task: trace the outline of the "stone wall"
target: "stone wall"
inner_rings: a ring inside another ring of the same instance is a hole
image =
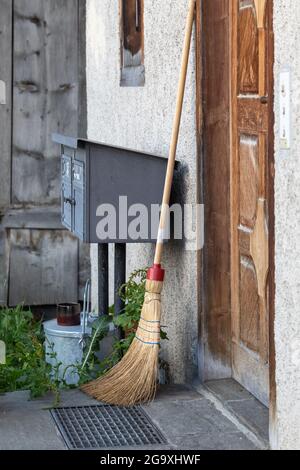
[[[87,90],[88,112],[88,138],[119,146],[127,147],[163,156],[168,155],[172,124],[174,114],[187,10],[188,0],[145,0],[144,24],[145,32],[145,87],[129,88],[120,87],[120,53],[119,2],[108,0],[87,0]],[[198,330],[197,311],[197,253],[185,250],[182,246],[171,243],[166,247],[163,264],[166,269],[166,279],[163,297],[163,323],[166,327],[170,341],[163,344],[163,355],[170,365],[172,380],[178,383],[190,380],[196,371]],[[182,164],[181,200],[185,202],[196,202],[196,166],[195,69],[195,50],[191,56],[177,157]],[[153,247],[144,245],[128,246],[128,274],[135,268],[147,266],[152,263]],[[92,247],[92,260],[97,261]],[[94,265],[94,279],[96,274]]]
[[[275,67],[275,224],[275,239],[276,247],[275,262],[276,268],[275,279],[276,283],[275,316],[276,381],[277,400],[276,421],[271,437],[273,447],[281,449],[300,449],[300,244],[299,240],[300,214],[300,63],[300,12],[299,3],[294,0],[274,0]],[[291,148],[288,152],[280,150],[279,139],[279,76],[280,70],[287,67],[291,70],[291,121],[292,137]]]

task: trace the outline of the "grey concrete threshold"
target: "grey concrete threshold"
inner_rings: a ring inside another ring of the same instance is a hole
[[[202,385],[195,383],[194,386],[196,390],[214,403],[217,408],[236,424],[239,429],[247,435],[253,443],[263,449],[269,449],[269,410],[241,385],[232,379],[217,380],[209,381]]]

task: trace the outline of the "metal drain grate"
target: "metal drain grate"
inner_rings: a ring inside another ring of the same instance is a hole
[[[68,407],[58,408],[51,410],[51,414],[66,444],[69,449],[93,449],[149,445],[166,444],[166,440],[159,430],[157,429],[143,409],[139,406],[128,408],[106,405],[96,405],[94,406]]]

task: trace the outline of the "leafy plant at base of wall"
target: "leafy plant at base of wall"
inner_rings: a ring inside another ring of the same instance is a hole
[[[147,270],[141,269],[133,272],[126,283],[119,289],[119,294],[125,305],[124,310],[120,315],[114,316],[114,306],[110,307],[110,315],[102,317],[93,324],[93,334],[87,345],[84,361],[82,367],[77,370],[80,378],[79,383],[82,384],[100,376],[106,372],[117,363],[128,350],[134,338],[136,329],[139,321],[144,300]],[[110,355],[103,361],[99,361],[97,354],[99,351],[99,342],[107,335],[109,328],[109,323],[112,321],[121,331],[121,339],[117,338],[113,345],[113,349]],[[161,339],[168,339],[166,333],[161,330]]]
[[[144,301],[146,283],[147,269],[141,269],[133,272],[130,276],[127,283],[120,287],[119,293],[120,297],[123,301],[125,303],[124,312],[114,318],[114,324],[122,330],[125,335],[125,339],[119,341],[119,344],[115,344],[115,348],[124,354],[126,353],[135,335],[135,332],[139,322]],[[167,334],[161,329],[161,340],[168,340]]]
[[[0,339],[6,343],[6,364],[0,365],[0,392],[11,392],[21,390],[26,390],[30,391],[30,397],[35,398],[43,395],[50,390],[55,393],[57,402],[59,397],[58,391],[62,384],[58,377],[58,370],[60,363],[53,368],[46,362],[44,344],[44,336],[41,322],[35,322],[32,312],[25,310],[21,305],[13,309],[5,308],[0,308]],[[51,356],[55,358],[54,352]]]
[[[141,269],[133,272],[126,283],[119,288],[119,295],[125,306],[123,311],[118,316],[114,316],[113,321],[116,327],[120,329],[122,338],[114,343],[111,361],[113,366],[127,352],[134,338],[136,329],[139,321],[144,300],[146,280],[147,270],[145,269]]]
[[[4,308],[0,309],[0,339],[5,342],[7,351],[6,358],[6,364],[0,366],[0,393],[22,390],[29,390],[31,398],[39,397],[50,391],[55,392],[55,406],[59,401],[59,391],[64,388],[74,388],[74,386],[68,386],[64,379],[67,369],[72,368],[79,376],[79,385],[97,378],[116,364],[127,351],[133,341],[139,320],[144,299],[147,269],[133,271],[127,282],[120,288],[120,295],[125,304],[124,311],[118,316],[114,316],[114,307],[110,307],[110,315],[104,315],[92,323],[92,336],[87,341],[82,365],[70,365],[63,372],[63,379],[59,373],[62,365],[58,361],[52,345],[48,346],[51,351],[49,357],[53,365],[47,364],[44,344],[45,338],[41,321],[35,321],[32,313],[19,306],[14,309]],[[102,340],[107,336],[111,321],[121,330],[121,339],[117,338],[113,345],[113,349],[110,355],[103,361],[99,360],[99,346]],[[168,339],[166,333],[161,330],[161,339]]]
[[[98,377],[102,373],[103,369],[103,362],[99,360],[98,356],[99,352],[99,346],[102,340],[107,336],[109,330],[110,316],[104,315],[92,323],[92,333],[91,337],[87,342],[86,346],[82,365],[77,366],[77,373],[79,377],[79,386]]]

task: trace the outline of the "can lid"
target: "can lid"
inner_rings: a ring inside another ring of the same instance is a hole
[[[80,339],[82,335],[82,325],[74,326],[64,326],[58,325],[57,320],[56,319],[48,321],[47,321],[43,323],[45,334],[50,336],[70,338],[78,338]],[[91,333],[91,328],[87,327],[86,329],[86,333],[90,335]]]
[[[44,321],[43,325],[46,336],[62,337],[69,338],[76,338],[80,339],[82,337],[83,329],[83,321],[81,325],[73,326],[64,326],[58,325],[57,320],[53,319],[54,320]],[[92,336],[92,321],[86,324],[85,332],[87,336]],[[109,322],[109,330],[110,334],[113,334],[116,328],[113,322]]]

